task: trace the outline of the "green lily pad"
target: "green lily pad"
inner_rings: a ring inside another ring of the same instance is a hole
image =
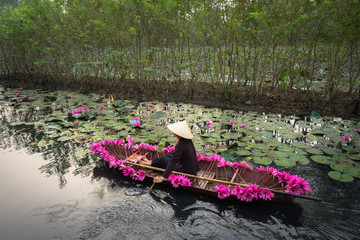
[[[240,150],[236,151],[236,154],[240,156],[247,156],[251,155],[251,152],[247,150]]]
[[[325,153],[329,155],[334,155],[338,153],[339,152],[334,149],[335,148],[325,147],[321,147],[321,150]]]
[[[31,145],[33,145],[42,148],[40,147],[45,147],[53,144],[54,142],[53,140],[47,141],[46,139],[42,139],[40,140],[36,143],[31,143]]]
[[[315,111],[312,111],[312,116],[317,119],[320,119],[321,117],[319,113]]]
[[[269,151],[270,149],[270,147],[265,144],[254,144],[253,147],[255,149],[257,149],[265,151]]]
[[[239,143],[235,142],[231,144],[232,145],[228,147],[228,149],[235,150],[239,149],[238,148],[238,144]]]
[[[155,118],[160,119],[158,118],[162,118],[166,116],[164,112],[163,111],[159,111],[155,113]]]
[[[63,136],[57,139],[57,140],[62,142],[70,140],[74,138],[74,136]]]
[[[289,152],[276,151],[272,151],[272,154],[274,154],[278,156],[280,158],[287,158],[291,155],[290,154]]]
[[[355,179],[350,175],[345,173],[343,173],[336,171],[330,171],[328,174],[329,177],[335,180],[342,182],[351,182]]]
[[[256,164],[264,165],[268,165],[272,163],[272,160],[266,157],[254,157],[253,159]]]
[[[25,122],[12,122],[8,125],[13,126],[17,126],[25,124]]]
[[[120,102],[116,105],[119,107],[121,107],[125,106],[125,103],[124,102]]]
[[[304,165],[306,165],[310,163],[310,160],[307,158],[300,158],[297,160],[299,164]]]
[[[347,170],[347,173],[352,176],[358,178],[360,178],[360,168],[358,167],[354,167],[356,168],[351,168]]]
[[[333,170],[346,173],[347,171],[348,173],[348,170],[352,168],[351,166],[344,164],[331,163],[330,166]]]
[[[88,149],[86,150],[80,151],[76,151],[75,154],[76,157],[83,157],[88,154],[92,152],[92,151]]]
[[[306,144],[302,142],[296,142],[291,145],[298,148],[306,149],[309,148],[312,148],[312,146],[308,144]]]
[[[236,161],[236,157],[234,153],[230,151],[227,150],[227,151],[222,152],[221,155],[223,158],[227,160],[232,162]]]
[[[299,138],[302,137],[302,134],[298,133],[293,132],[295,133],[289,133],[283,134],[282,133],[280,137],[284,139],[287,139],[294,140]]]
[[[318,163],[325,164],[331,164],[333,162],[330,157],[329,157],[322,155],[313,155],[312,157],[311,155],[311,159],[316,162]]]
[[[311,154],[318,155],[324,154],[323,153],[323,151],[319,149],[315,148],[310,148],[305,150],[307,151],[307,152]]]
[[[286,159],[276,160],[274,160],[275,163],[280,166],[287,167],[292,167],[296,166],[296,161],[292,160],[288,158],[284,158]]]

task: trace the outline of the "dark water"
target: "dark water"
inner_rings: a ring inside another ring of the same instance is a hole
[[[297,174],[309,181],[312,187],[311,195],[324,199],[323,203],[300,199],[282,203],[272,203],[252,204],[232,202],[206,197],[159,185],[149,193],[149,183],[135,183],[102,166],[98,157],[90,154],[82,158],[75,157],[77,151],[89,148],[89,144],[72,142],[60,142],[42,149],[29,144],[40,139],[41,135],[28,126],[10,126],[9,122],[15,121],[12,117],[19,118],[16,114],[3,109],[0,121],[0,159],[1,163],[0,174],[0,239],[183,239],[360,239],[360,188],[359,181],[348,183],[335,182],[327,176],[328,167],[314,163],[288,171]]]

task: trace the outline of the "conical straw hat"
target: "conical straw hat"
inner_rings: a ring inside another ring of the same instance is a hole
[[[167,125],[168,129],[175,134],[183,138],[189,139],[193,139],[194,136],[193,135],[186,121],[186,120],[172,124]]]

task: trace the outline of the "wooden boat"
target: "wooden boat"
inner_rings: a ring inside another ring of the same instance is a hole
[[[169,178],[161,183],[169,185],[202,194],[224,199],[244,201],[283,201],[290,200],[296,197],[319,201],[320,199],[303,195],[311,190],[307,181],[295,175],[291,175],[285,172],[280,172],[273,168],[265,167],[262,166],[253,170],[246,162],[236,163],[228,162],[219,155],[208,157],[197,153],[199,163],[200,171],[195,175],[177,172],[173,171]],[[165,148],[159,151],[156,145],[152,145],[144,143],[139,144],[135,144],[133,139],[124,140],[119,139],[117,140],[108,140],[92,144],[91,149],[93,152],[98,154],[107,162],[109,167],[117,169],[135,180],[142,180],[152,181],[154,177],[161,175],[164,169],[154,167],[140,164],[140,159],[145,155],[150,161],[170,153],[175,148]]]

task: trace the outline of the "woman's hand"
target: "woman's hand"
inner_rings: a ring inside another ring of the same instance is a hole
[[[153,182],[156,183],[160,183],[164,181],[164,177],[162,176],[156,176],[158,177],[154,177]]]

